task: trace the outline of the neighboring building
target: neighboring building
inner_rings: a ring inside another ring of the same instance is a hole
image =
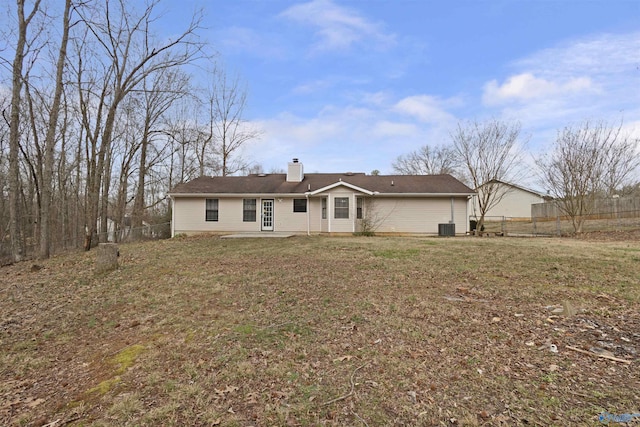
[[[439,234],[444,228],[450,233],[454,227],[456,235],[468,232],[469,199],[475,192],[450,175],[403,175],[385,176],[360,173],[304,174],[302,163],[294,159],[288,166],[288,174],[253,174],[248,176],[202,177],[176,186],[169,194],[172,201],[172,236],[178,234],[256,232],[283,232],[297,234],[346,233],[369,231],[379,234]],[[444,227],[440,224],[453,224]]]
[[[132,227],[132,218],[126,215],[123,219],[123,223],[119,224],[111,218],[107,216],[107,231],[106,242],[119,242],[127,240],[131,236],[133,228]],[[142,227],[138,229],[138,235],[146,237],[157,237],[153,231],[151,226],[148,222],[144,221],[142,223]],[[102,218],[98,216],[97,223],[97,230],[100,230]]]
[[[482,196],[483,190],[488,185],[492,186],[491,190],[497,194],[498,200],[485,214],[486,220],[495,220],[498,216],[501,220],[503,217],[510,218],[531,218],[531,212],[533,204],[543,203],[551,199],[550,197],[538,192],[513,184],[497,180],[493,180],[484,184],[477,189],[477,195],[473,197],[470,210],[470,215],[480,217],[480,212],[477,198]]]

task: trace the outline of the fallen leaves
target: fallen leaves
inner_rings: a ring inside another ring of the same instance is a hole
[[[414,239],[298,238],[284,242],[228,241],[199,237],[123,247],[123,268],[100,282],[85,272],[92,253],[63,257],[64,269],[50,259],[36,274],[28,271],[31,264],[6,267],[0,289],[7,297],[0,300],[0,345],[3,367],[0,379],[0,425],[17,425],[20,419],[66,422],[79,414],[85,423],[124,425],[325,425],[520,425],[553,425],[555,416],[569,426],[584,423],[593,407],[604,402],[623,411],[633,401],[640,345],[637,282],[637,253],[622,246],[590,244],[588,248],[559,240],[454,240]],[[80,400],[87,384],[99,384],[115,369],[121,370],[121,380],[103,394]],[[135,348],[136,343],[145,343],[145,353],[131,365],[123,358],[116,365],[108,362],[125,346]],[[144,412],[118,406],[120,396],[135,389]],[[388,259],[371,254],[379,250],[400,251],[411,248],[411,257]],[[485,255],[491,262],[471,263],[470,252]],[[577,307],[573,315],[562,305],[560,301],[569,301]],[[631,363],[605,359],[612,356]]]
[[[223,389],[219,389],[215,388],[214,390],[217,395],[221,398],[225,398],[228,394],[236,392],[239,388],[235,386],[232,386],[228,385],[227,387]]]

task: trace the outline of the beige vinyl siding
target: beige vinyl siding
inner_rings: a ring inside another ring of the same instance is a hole
[[[289,198],[275,198],[274,231],[293,233],[306,233],[308,228],[310,233],[317,233],[321,232],[321,202],[320,198],[310,198],[307,202],[307,212],[293,212],[293,198],[301,199],[306,197],[297,196]]]
[[[365,219],[373,215],[378,218],[374,232],[378,233],[437,234],[439,223],[449,223],[451,216],[451,197],[435,198],[412,198],[373,196],[363,195],[354,191],[339,188],[308,199],[307,213],[293,212],[293,197],[246,197],[257,199],[256,222],[243,222],[243,198],[201,197],[176,197],[173,202],[173,234],[221,233],[226,232],[261,232],[262,199],[274,199],[274,232],[285,232],[302,234],[326,232],[337,233],[351,233],[360,229],[355,226],[360,221],[356,219],[356,197],[365,197],[364,212]],[[455,198],[454,203],[454,220],[456,224],[456,234],[464,234],[467,230],[469,213],[466,198]],[[335,219],[334,201],[336,197],[349,197],[349,219]],[[206,198],[217,198],[219,211],[218,221],[205,221]],[[326,219],[322,219],[321,199],[328,196]]]
[[[494,217],[527,218],[531,218],[531,205],[545,202],[542,197],[533,193],[515,187],[504,185],[500,185],[500,191],[504,193],[501,200],[486,213],[486,217]],[[470,210],[470,215],[480,215],[477,197],[473,197],[473,206]]]
[[[307,212],[293,212],[293,201],[294,197],[291,198],[275,198],[274,207],[274,231],[281,232],[294,232],[298,233],[302,232],[306,232],[307,226]],[[309,210],[309,203],[307,203],[307,211]],[[294,198],[306,198],[303,196]]]
[[[323,227],[327,220],[322,220],[321,203],[321,198],[309,198],[310,214],[310,233],[316,233],[323,232]]]
[[[451,219],[451,198],[370,198],[365,201],[365,218],[372,218],[377,227],[374,231],[378,233],[415,233],[438,234],[438,223],[449,223]],[[454,221],[456,225],[456,234],[464,234],[467,230],[467,199],[456,198],[454,202]]]
[[[260,221],[261,205],[260,199],[257,200],[257,218],[255,222],[243,222],[243,198],[218,198],[219,202],[218,208],[219,212],[218,221],[205,221],[206,198],[178,198],[174,199],[174,233],[179,234],[183,233],[190,234],[208,232],[241,231],[259,231],[261,223]]]
[[[173,201],[173,226],[174,234],[191,233],[201,231],[205,226],[210,227],[215,227],[219,225],[219,222],[207,222],[204,215],[205,209],[205,198],[175,198]],[[219,213],[221,209],[219,202]]]

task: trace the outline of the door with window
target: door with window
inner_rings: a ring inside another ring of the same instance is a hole
[[[274,227],[273,226],[274,204],[274,199],[263,199],[262,202],[262,225],[261,229],[264,231],[273,231]]]

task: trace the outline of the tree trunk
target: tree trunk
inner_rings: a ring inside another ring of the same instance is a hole
[[[145,204],[145,183],[147,171],[146,165],[147,161],[147,153],[149,141],[149,124],[148,121],[145,125],[145,129],[143,134],[139,162],[138,185],[137,186],[133,209],[132,223],[131,224],[134,237],[140,237],[140,233],[139,233],[143,223],[143,219]]]
[[[63,18],[63,32],[56,69],[55,92],[51,107],[47,132],[45,139],[44,169],[42,179],[42,200],[40,220],[40,248],[39,255],[41,259],[49,258],[51,245],[51,213],[53,170],[55,139],[61,99],[63,87],[63,75],[66,58],[66,54],[69,32],[69,19],[71,0],[66,0]]]
[[[105,179],[105,167],[110,163],[109,158],[108,151],[110,151],[111,140],[115,119],[117,105],[112,104],[109,109],[103,133],[102,132],[100,147],[97,156],[97,162],[94,167],[90,182],[87,212],[88,211],[85,238],[85,250],[90,250],[94,235],[99,231],[102,233],[103,229],[106,237],[106,205],[102,203],[101,194],[101,189],[103,189],[102,198],[108,198],[108,186],[106,186],[107,192],[104,192],[103,179]],[[97,230],[98,219],[102,213],[100,230]],[[101,241],[100,236],[97,241]]]
[[[22,220],[19,209],[19,153],[20,135],[19,131],[21,95],[23,79],[23,64],[24,60],[28,25],[39,8],[40,0],[36,1],[29,16],[25,19],[24,10],[25,0],[17,0],[18,24],[18,37],[12,69],[12,90],[10,124],[9,151],[9,201],[10,219],[9,230],[11,242],[13,260],[17,262],[22,260],[24,256],[24,245],[22,231]]]
[[[109,241],[109,211],[108,207],[109,201],[109,196],[111,180],[111,176],[112,152],[111,141],[108,142],[109,147],[106,151],[105,162],[103,169],[102,188],[100,203],[100,229],[99,242],[104,243]],[[104,140],[102,144],[105,144]]]
[[[483,235],[484,225],[485,219],[484,214],[481,214],[476,225],[476,236],[481,236]]]
[[[91,250],[93,238],[96,233],[97,220],[98,216],[99,190],[99,182],[96,190],[96,182],[97,178],[95,169],[96,167],[94,164],[93,171],[88,171],[87,188],[87,194],[85,206],[85,235],[83,247],[85,251]]]

